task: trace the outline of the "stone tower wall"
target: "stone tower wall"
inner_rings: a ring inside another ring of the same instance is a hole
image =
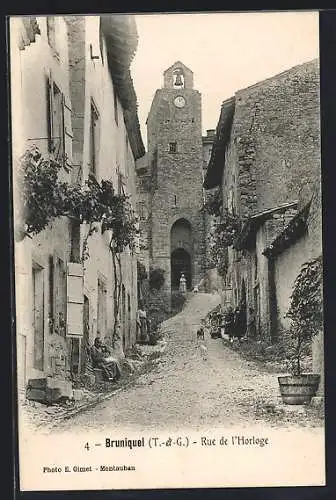
[[[177,89],[171,88],[164,88],[157,91],[155,98],[148,120],[148,144],[152,151],[157,150],[157,160],[154,165],[157,184],[152,196],[151,204],[152,246],[152,267],[162,267],[166,272],[165,290],[169,296],[171,287],[170,265],[171,249],[170,234],[172,225],[180,218],[186,219],[192,225],[192,242],[191,246],[192,272],[192,285],[198,283],[203,278],[205,253],[204,222],[202,210],[203,199],[202,182],[203,151],[201,121],[201,96],[199,92],[190,88]],[[177,95],[185,97],[186,103],[185,108],[179,109],[172,103]],[[176,152],[170,152],[170,145],[175,141],[177,148]]]

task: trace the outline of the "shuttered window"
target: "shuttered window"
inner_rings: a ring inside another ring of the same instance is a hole
[[[83,337],[83,306],[84,302],[83,283],[83,269],[81,264],[75,263],[68,263],[67,272],[67,336],[74,337]]]
[[[57,85],[53,82],[51,74],[46,77],[47,97],[47,128],[48,148],[48,152],[53,154],[56,160],[65,166],[65,117],[64,119],[65,111],[65,97]]]

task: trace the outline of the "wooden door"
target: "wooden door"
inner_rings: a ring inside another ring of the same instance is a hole
[[[44,292],[43,269],[42,267],[35,265],[32,270],[33,280],[33,320],[34,342],[33,353],[34,351],[34,368],[43,371],[44,367]]]

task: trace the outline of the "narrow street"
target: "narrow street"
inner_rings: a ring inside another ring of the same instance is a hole
[[[185,308],[181,313],[165,322],[163,326],[167,341],[166,350],[153,370],[137,379],[133,386],[117,393],[110,399],[58,425],[56,430],[61,431],[81,432],[85,430],[135,430],[164,429],[177,430],[184,426],[198,430],[210,429],[216,426],[249,426],[258,422],[277,426],[296,423],[305,426],[322,425],[314,417],[314,410],[289,407],[274,412],[274,405],[278,405],[278,386],[276,374],[268,372],[254,362],[246,360],[223,343],[222,339],[213,339],[208,335],[205,340],[208,351],[206,360],[203,359],[196,338],[196,331],[202,318],[219,303],[218,295],[202,294],[191,297]]]

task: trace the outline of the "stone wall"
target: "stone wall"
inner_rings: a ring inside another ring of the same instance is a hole
[[[239,167],[238,178],[236,179],[239,213],[244,216],[280,205],[309,195],[309,186],[313,186],[320,176],[320,138],[319,87],[319,66],[317,60],[297,66],[274,77],[236,93],[236,109],[233,122],[231,139],[235,152],[235,158]]]

